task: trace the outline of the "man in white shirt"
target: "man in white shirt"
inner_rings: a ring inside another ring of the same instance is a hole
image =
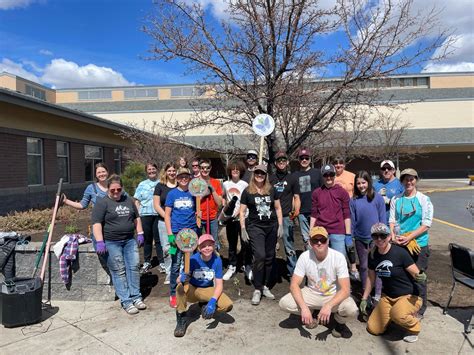
[[[328,325],[332,312],[337,325],[331,330],[334,337],[350,338],[353,334],[345,324],[351,318],[357,318],[358,308],[354,301],[350,296],[350,286],[349,275],[346,260],[343,254],[328,247],[328,233],[324,227],[313,227],[310,231],[310,241],[311,249],[302,253],[297,262],[290,284],[290,292],[281,299],[279,304],[281,309],[287,312],[300,315],[303,324],[310,329],[314,328],[319,324]],[[308,280],[308,285],[301,289],[300,286],[305,276]],[[313,319],[312,310],[320,310],[317,319]]]

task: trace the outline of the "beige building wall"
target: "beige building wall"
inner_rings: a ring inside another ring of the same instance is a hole
[[[17,89],[17,81],[16,77],[13,77],[9,75],[5,74],[1,75],[0,76],[0,87],[6,88],[11,90],[16,91]]]
[[[122,90],[113,90],[112,93],[112,101],[124,101],[124,91]]]
[[[474,87],[474,75],[461,75],[457,76],[430,76],[430,88],[434,89],[441,88],[465,88]]]
[[[78,100],[78,92],[76,91],[57,91],[56,94],[56,103],[60,104],[62,103],[66,103],[77,102]]]

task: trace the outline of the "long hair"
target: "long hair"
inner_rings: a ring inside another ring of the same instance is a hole
[[[367,199],[370,203],[372,201],[375,195],[375,192],[373,188],[372,179],[370,175],[367,171],[362,170],[362,171],[357,172],[354,179],[354,194],[353,198],[355,198],[363,196],[363,195],[360,191],[357,186],[357,179],[360,178],[365,180],[368,184],[367,192],[366,193]]]
[[[257,188],[257,186],[255,182],[255,177],[254,173],[252,173],[249,184],[248,188],[248,192],[251,194],[256,194],[258,193]],[[266,174],[264,183],[261,194],[266,195],[270,194],[270,191],[272,187],[269,181],[269,179],[268,174]]]
[[[98,168],[102,168],[106,170],[107,174],[109,174],[109,170],[105,163],[101,162],[97,163],[96,163],[94,167],[94,177],[95,175],[96,177],[97,171]],[[98,181],[98,180],[95,176],[95,180]]]
[[[162,184],[166,184],[168,181],[168,177],[166,173],[167,170],[172,167],[176,169],[174,170],[177,170],[177,164],[173,162],[167,162],[164,166],[160,173],[159,179]]]
[[[245,167],[244,163],[240,160],[232,160],[227,166],[226,170],[227,176],[228,176],[230,180],[232,176],[232,170],[237,169],[238,169],[240,173],[239,178],[241,179],[243,176],[245,172]]]

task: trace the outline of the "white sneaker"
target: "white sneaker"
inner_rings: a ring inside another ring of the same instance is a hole
[[[162,273],[166,273],[166,269],[164,263],[160,263],[159,266],[159,272]]]
[[[164,283],[166,285],[170,284],[170,273],[167,273],[165,278]]]
[[[264,296],[269,299],[274,300],[275,298],[275,297],[271,292],[267,286],[264,286],[263,291],[263,296]]]
[[[146,261],[145,261],[142,266],[139,273],[144,274],[149,271],[152,267],[151,263]]]
[[[233,277],[236,272],[236,266],[234,266],[230,265],[227,270],[223,277],[224,282],[225,281],[229,281],[228,280]]]
[[[259,290],[255,290],[252,297],[251,302],[252,305],[259,305],[261,298],[261,291]]]
[[[403,338],[403,339],[405,342],[412,343],[416,342],[418,340],[418,336],[416,335],[408,335]]]

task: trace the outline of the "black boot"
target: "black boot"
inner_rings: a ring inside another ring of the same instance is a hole
[[[174,336],[177,337],[182,337],[185,335],[186,331],[186,325],[187,327],[186,320],[186,313],[184,312],[182,313],[176,312],[177,323],[174,332]]]

